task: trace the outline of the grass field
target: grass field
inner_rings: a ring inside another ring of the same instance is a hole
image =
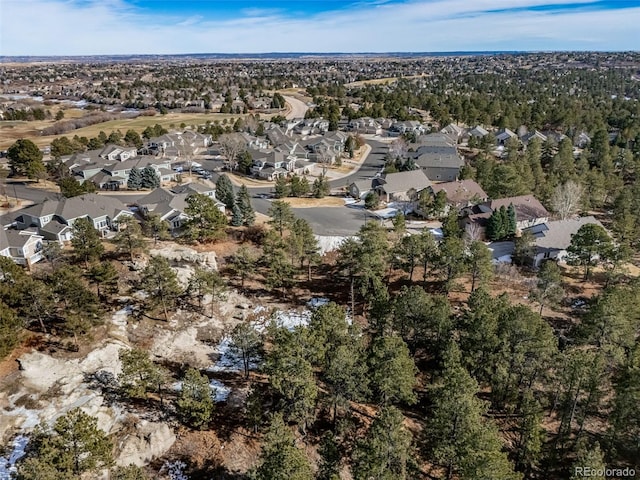
[[[173,125],[177,129],[183,122],[188,126],[205,124],[208,120],[213,122],[217,120],[221,122],[225,119],[236,119],[247,115],[241,114],[234,114],[204,113],[200,114],[188,113],[170,113],[165,115],[143,116],[131,119],[122,119],[105,122],[74,130],[61,135],[45,136],[40,136],[39,132],[43,129],[54,124],[54,121],[0,121],[0,149],[4,150],[14,143],[18,138],[29,138],[40,147],[48,146],[53,139],[63,136],[73,137],[74,135],[83,136],[88,138],[95,137],[103,130],[107,135],[112,131],[119,130],[124,134],[129,128],[141,133],[146,127],[159,124],[168,129]],[[65,111],[65,118],[77,118],[82,110],[72,109]],[[261,114],[261,118],[269,118],[271,114]]]
[[[354,82],[345,84],[345,87],[360,87],[366,85],[380,85],[393,83],[397,81],[401,78],[408,79],[421,78],[425,75],[413,75],[415,76],[396,77],[392,77],[376,79],[367,80],[359,81]]]

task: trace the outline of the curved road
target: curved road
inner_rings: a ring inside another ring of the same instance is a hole
[[[282,95],[288,105],[290,106],[290,112],[284,117],[287,119],[304,118],[306,113],[309,109],[306,103],[294,97],[290,96],[286,96]]]

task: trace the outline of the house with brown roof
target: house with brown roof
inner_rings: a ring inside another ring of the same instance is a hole
[[[431,189],[434,195],[441,191],[445,193],[448,204],[460,208],[468,207],[474,205],[487,201],[488,196],[478,183],[472,180],[459,180],[452,182],[445,182],[432,185]]]

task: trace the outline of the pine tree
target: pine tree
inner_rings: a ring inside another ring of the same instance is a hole
[[[251,204],[250,198],[247,187],[243,184],[240,188],[237,194],[236,199],[236,204],[239,206],[242,217],[242,224],[246,226],[252,226],[255,222],[255,212]]]
[[[312,193],[315,198],[323,198],[330,193],[330,186],[328,180],[324,174],[319,177],[315,179],[313,183],[312,188]]]
[[[331,432],[326,432],[323,436],[319,446],[318,452],[321,457],[318,472],[316,476],[316,480],[340,480],[340,469],[341,455],[340,446],[335,437]]]
[[[216,187],[215,198],[221,202],[225,204],[226,208],[230,209],[231,211],[235,203],[235,198],[232,184],[228,176],[223,174],[218,179],[216,183]]]
[[[308,460],[303,451],[295,446],[295,439],[289,428],[285,424],[281,414],[274,414],[263,447],[260,459],[260,464],[255,473],[256,480],[313,480],[314,476]]]
[[[506,230],[507,232],[507,236],[512,236],[516,234],[517,228],[517,220],[515,207],[511,203],[507,209],[507,226]]]
[[[301,269],[304,267],[304,263],[307,262],[307,275],[309,282],[311,279],[311,270],[312,264],[317,262],[320,258],[318,241],[313,232],[308,222],[303,219],[295,219],[291,227],[291,235],[289,238],[289,244],[292,255],[299,264]]]
[[[274,194],[275,198],[279,199],[287,197],[290,193],[289,181],[288,177],[280,176],[276,178],[274,188]]]
[[[607,477],[605,476],[606,466],[603,453],[601,452],[599,444],[595,443],[591,448],[585,442],[581,442],[578,446],[578,450],[577,457],[571,468],[570,473],[571,475],[570,480],[579,480],[586,477],[598,480],[606,480]],[[585,470],[589,472],[589,474],[585,474]]]
[[[141,170],[136,167],[133,167],[130,172],[127,182],[127,188],[130,190],[140,190],[143,185],[143,181],[142,174]]]
[[[78,259],[84,262],[86,268],[88,268],[89,262],[99,258],[104,252],[104,248],[99,233],[94,227],[93,221],[87,217],[82,217],[74,221],[72,228],[73,232],[71,243],[75,254]]]
[[[133,263],[135,253],[145,248],[146,243],[142,236],[142,230],[140,225],[134,217],[130,216],[126,216],[118,221],[118,232],[114,239],[119,251],[127,254]]]
[[[226,217],[216,206],[214,201],[211,197],[201,194],[189,195],[186,200],[187,206],[184,211],[189,217],[184,226],[186,238],[202,243],[220,240],[225,235]]]
[[[212,417],[214,409],[214,403],[208,378],[193,368],[187,370],[182,382],[182,387],[176,403],[177,412],[184,423],[196,429],[204,429],[208,424]]]
[[[160,183],[160,178],[156,170],[152,166],[148,166],[143,168],[141,172],[141,184],[142,188],[154,189],[159,187],[161,182]]]
[[[291,332],[284,328],[276,328],[272,333],[272,339],[273,347],[267,356],[265,370],[268,374],[271,388],[281,399],[280,405],[287,418],[297,423],[305,431],[308,424],[314,417],[318,388],[315,381],[312,366],[305,351],[300,331]]]
[[[294,222],[295,218],[290,205],[284,201],[278,200],[273,202],[268,211],[268,215],[272,218],[269,224],[275,227],[276,231],[283,237],[285,228],[289,228]]]
[[[239,227],[237,226],[242,226],[243,222],[243,219],[242,212],[240,208],[237,203],[233,205],[232,214],[231,225],[234,226]]]
[[[414,390],[416,379],[417,369],[405,343],[399,336],[380,336],[375,339],[371,345],[369,353],[369,364],[370,372],[369,376],[373,393],[378,403],[382,405],[387,405],[401,402],[411,404],[416,402],[416,396]]]
[[[175,306],[178,298],[182,293],[182,289],[179,284],[176,272],[171,267],[167,259],[159,256],[152,256],[149,261],[147,267],[143,270],[140,281],[141,287],[147,294],[149,303],[153,306],[161,306],[164,314],[165,320],[169,319],[169,310]]]
[[[263,341],[260,335],[253,326],[247,323],[239,323],[233,330],[230,336],[231,341],[230,346],[231,351],[235,352],[242,360],[245,379],[249,377],[250,366],[258,359],[262,346]]]
[[[146,398],[149,392],[160,392],[167,378],[167,372],[160,366],[155,364],[151,359],[148,352],[139,348],[135,348],[130,350],[125,349],[121,349],[119,353],[119,358],[122,364],[122,372],[117,378],[123,393],[132,398]]]
[[[69,480],[80,477],[87,472],[93,472],[109,466],[113,463],[112,454],[113,445],[108,438],[107,434],[97,427],[97,419],[88,415],[77,407],[57,419],[52,428],[45,425],[39,425],[31,436],[29,452],[26,459],[22,461],[19,467],[18,477],[25,480]]]
[[[472,279],[471,292],[475,290],[477,284],[484,285],[492,278],[494,269],[492,261],[492,256],[491,252],[483,242],[479,241],[473,241],[469,247],[469,254],[468,263]]]
[[[400,411],[394,407],[384,407],[375,418],[365,438],[359,442],[354,452],[353,473],[355,480],[403,480],[415,477],[408,471],[411,458],[411,435],[403,425],[403,417]]]
[[[241,282],[241,287],[244,288],[244,284],[246,279],[254,270],[256,263],[256,259],[247,248],[247,247],[243,245],[237,251],[230,259],[230,268],[234,274],[240,278]]]
[[[119,273],[112,262],[106,261],[105,262],[97,263],[92,266],[87,273],[90,282],[96,285],[96,294],[100,299],[105,294],[110,295],[116,293],[118,289],[118,283]]]
[[[514,480],[522,478],[514,473],[506,456],[501,450],[502,446],[496,428],[482,418],[488,407],[476,397],[478,385],[461,364],[461,354],[456,344],[451,342],[445,355],[444,368],[441,375],[441,382],[433,388],[433,413],[427,428],[427,439],[431,447],[431,458],[446,469],[446,478],[451,480],[456,472],[464,480],[488,479],[495,480]]]

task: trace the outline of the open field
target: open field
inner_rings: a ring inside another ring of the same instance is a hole
[[[401,78],[408,79],[421,78],[426,75],[422,74],[420,75],[416,75],[400,77],[391,77],[376,79],[366,80],[353,82],[345,84],[345,87],[360,87],[366,85],[380,85],[394,83]]]
[[[165,115],[144,116],[128,119],[121,119],[100,123],[71,131],[61,135],[39,136],[41,130],[54,124],[54,121],[0,121],[0,149],[6,149],[20,138],[29,138],[40,147],[48,146],[53,139],[64,136],[72,137],[76,135],[89,138],[97,136],[101,130],[108,135],[111,131],[119,130],[124,134],[129,128],[141,133],[146,127],[159,124],[168,129],[173,125],[177,129],[182,122],[188,126],[204,124],[208,121],[213,122],[217,120],[221,122],[227,119],[234,119],[247,116],[247,114],[234,114],[204,113],[200,114],[188,113],[169,113]],[[70,110],[65,110],[65,118],[77,118],[78,114]],[[267,118],[272,114],[261,114],[261,118]]]

